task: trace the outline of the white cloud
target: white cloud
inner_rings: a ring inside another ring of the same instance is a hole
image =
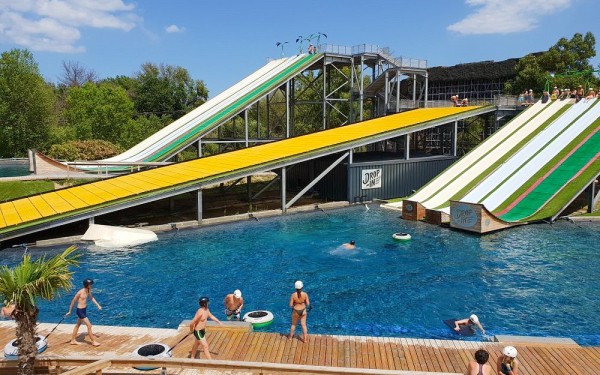
[[[480,8],[470,14],[460,21],[448,26],[447,29],[454,32],[465,35],[490,34],[505,34],[529,31],[537,27],[539,19],[543,16],[557,12],[567,8],[571,5],[572,0],[534,0],[518,1],[496,0],[466,0],[466,5]]]
[[[165,28],[165,31],[168,33],[179,33],[185,31],[185,29],[184,27],[180,27],[176,25],[172,24]]]
[[[16,44],[30,49],[34,51],[47,51],[65,53],[83,52],[85,47],[77,44],[82,35],[80,29],[87,27],[94,28],[105,28],[129,31],[135,27],[139,19],[133,12],[134,5],[125,3],[121,0],[0,0],[0,41]]]

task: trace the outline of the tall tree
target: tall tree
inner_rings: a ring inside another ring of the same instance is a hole
[[[208,91],[203,81],[199,80],[193,80],[185,68],[162,64],[158,65],[151,63],[145,63],[135,77],[137,81],[134,91],[134,99],[136,111],[140,114],[147,115],[155,115],[159,117],[170,116],[173,120],[180,117],[194,108],[204,103],[208,97]]]
[[[97,81],[98,77],[95,71],[86,68],[78,62],[72,61],[62,61],[63,72],[61,77],[59,80],[59,85],[66,87],[80,87],[87,83],[93,83]]]
[[[81,87],[70,88],[67,95],[66,117],[69,124],[75,129],[78,139],[100,139],[119,144],[123,131],[129,124],[134,113],[134,105],[123,88],[109,83],[104,83],[97,85],[90,82]]]
[[[78,265],[78,255],[73,253],[77,249],[73,245],[61,253],[48,260],[44,257],[33,261],[30,254],[24,255],[22,262],[13,268],[6,266],[0,267],[0,294],[8,304],[15,306],[13,317],[17,323],[16,330],[16,337],[20,343],[19,348],[18,373],[25,375],[34,375],[34,365],[37,352],[35,337],[39,310],[36,304],[37,299],[52,300],[64,290],[70,290],[72,286],[72,274],[71,267]]]
[[[0,57],[0,145],[0,157],[8,157],[25,156],[28,148],[39,148],[43,146],[47,139],[50,126],[54,123],[56,118],[53,113],[55,99],[52,88],[45,82],[31,53],[27,50],[14,49],[3,53]]]
[[[546,52],[528,55],[521,59],[515,67],[517,75],[515,81],[508,83],[515,94],[526,89],[542,90],[547,80],[553,80],[552,84],[565,88],[572,88],[595,79],[592,72],[593,68],[589,60],[596,55],[595,46],[595,36],[589,32],[584,35],[577,33],[570,39],[562,38]],[[551,78],[551,74],[555,74],[555,78]]]

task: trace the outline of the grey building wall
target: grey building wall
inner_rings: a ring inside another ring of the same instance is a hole
[[[431,180],[454,162],[456,157],[440,156],[405,160],[403,159],[379,161],[359,162],[349,165],[345,163],[339,165],[314,186],[314,190],[323,198],[327,200],[347,200],[351,202],[363,200],[382,199],[388,199],[410,195],[413,190],[417,190]],[[318,159],[299,164],[287,172],[288,188],[292,190],[300,190],[316,177],[334,161],[336,157]],[[364,170],[379,170],[380,183],[381,187],[366,189],[362,189],[362,178]]]

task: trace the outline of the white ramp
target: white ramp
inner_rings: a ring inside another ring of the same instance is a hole
[[[524,163],[530,159],[549,142],[553,139],[573,122],[578,117],[590,107],[580,102],[567,111],[546,128],[539,133],[528,143],[492,173],[483,181],[460,200],[472,203],[479,203],[508,179],[517,170],[522,167]],[[518,185],[513,187],[513,191],[523,184],[527,179],[515,181],[513,178],[509,179]],[[551,156],[545,160],[534,158],[539,162],[538,169],[554,156]],[[497,206],[492,207],[486,205],[487,210],[491,210]],[[495,200],[486,200],[489,204]],[[555,154],[559,152],[563,148],[559,148]],[[524,176],[522,172],[518,175]]]
[[[466,171],[473,164],[479,159],[489,152],[495,145],[500,143],[507,138],[519,128],[546,107],[540,100],[533,106],[525,110],[515,118],[488,138],[488,142],[484,142],[463,157],[410,197],[412,201],[423,202],[431,198],[444,186]]]
[[[440,208],[447,205],[450,199],[458,192],[478,177],[484,171],[494,164],[508,153],[518,144],[528,137],[532,133],[538,129],[555,114],[569,102],[567,101],[556,101],[549,104],[542,104],[547,108],[529,120],[526,124],[510,134],[498,143],[490,137],[483,144],[491,144],[485,148],[487,152],[473,163],[470,164],[462,173],[458,175],[449,183],[444,186],[433,196],[429,199],[421,203],[427,208],[432,209]]]
[[[137,228],[129,228],[95,224],[91,224],[86,232],[82,237],[81,240],[86,241],[94,241],[97,246],[110,248],[134,246],[137,245],[158,240],[157,236],[153,231]]]
[[[512,158],[510,163],[506,163],[507,169],[495,179],[492,174],[489,179],[496,181],[496,188],[481,203],[490,211],[495,209],[508,199],[513,192],[532,177],[553,158],[560,152],[600,116],[600,105],[594,105],[598,100],[585,102],[582,100],[570,110],[573,114],[556,122],[557,133],[553,139],[551,129],[545,137],[540,133],[531,143],[527,145],[529,149],[523,149]],[[505,175],[510,177],[501,179]]]

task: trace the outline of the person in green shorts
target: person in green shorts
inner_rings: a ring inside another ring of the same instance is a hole
[[[204,353],[207,359],[212,359],[210,353],[207,341],[205,337],[206,333],[206,323],[209,318],[223,326],[223,324],[212,314],[208,308],[209,301],[209,297],[201,297],[199,300],[200,307],[197,311],[190,325],[190,333],[193,333],[196,339],[194,343],[190,354],[190,358],[195,358],[199,345],[201,344]]]

